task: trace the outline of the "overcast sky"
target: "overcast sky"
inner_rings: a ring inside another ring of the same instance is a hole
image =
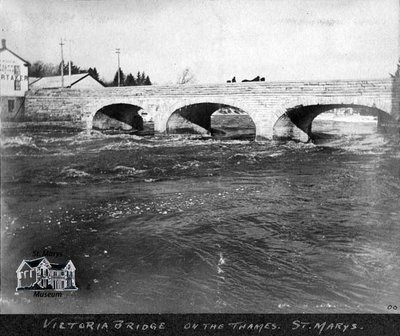
[[[117,68],[117,58],[114,48],[121,48],[121,68],[126,73],[144,70],[156,84],[174,83],[181,72],[188,66],[194,73],[198,82],[224,82],[234,76],[239,80],[259,75],[271,80],[332,79],[351,78],[386,78],[389,72],[394,72],[399,54],[399,0],[231,0],[227,1],[213,0],[119,0],[0,0],[0,16],[1,38],[7,38],[7,47],[32,63],[37,60],[54,63],[60,62],[60,37],[72,41],[72,61],[82,67],[97,67],[101,77],[111,80]],[[65,54],[68,59],[69,49],[68,42],[65,47]]]

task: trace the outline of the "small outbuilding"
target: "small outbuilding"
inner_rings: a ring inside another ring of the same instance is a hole
[[[74,74],[70,76],[68,75],[64,75],[64,88],[85,89],[92,89],[101,88],[105,86],[103,84],[88,73],[83,73],[79,74]],[[44,77],[34,80],[30,80],[29,89],[33,90],[44,89],[49,89],[62,88],[62,76],[51,76],[49,77]]]

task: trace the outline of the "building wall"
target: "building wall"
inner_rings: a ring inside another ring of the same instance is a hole
[[[23,61],[22,61],[7,50],[3,50],[0,54],[0,119],[3,121],[10,120],[14,120],[16,116],[24,114],[24,99],[25,93],[28,89],[28,68]]]
[[[25,97],[5,96],[1,96],[0,99],[0,120],[3,121],[10,121],[15,120],[15,119],[24,115],[25,106],[24,105]]]
[[[23,97],[25,93],[28,89],[28,67],[24,65],[24,62],[22,61],[7,50],[5,50],[0,53],[0,96]]]

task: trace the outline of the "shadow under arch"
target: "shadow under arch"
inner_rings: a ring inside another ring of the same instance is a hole
[[[110,130],[133,131],[143,131],[144,127],[144,123],[141,114],[144,110],[139,106],[130,104],[120,103],[115,104],[107,105],[98,110],[93,117],[92,128],[99,130]]]
[[[312,123],[315,118],[322,113],[335,109],[341,108],[364,109],[368,110],[370,115],[377,116],[377,120],[378,128],[383,122],[387,122],[393,120],[392,116],[386,112],[375,107],[356,104],[331,104],[321,105],[308,105],[306,106],[300,105],[287,109],[285,113],[277,120],[273,127],[273,139],[290,139],[304,141],[314,140],[314,136],[312,132]]]
[[[248,113],[239,108],[230,105],[217,103],[202,102],[202,103],[189,104],[178,109],[173,112],[168,119],[166,127],[167,134],[196,134],[213,136],[217,138],[230,139],[254,140],[256,135],[256,126],[253,120]]]

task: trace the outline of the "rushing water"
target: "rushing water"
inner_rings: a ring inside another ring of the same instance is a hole
[[[177,312],[386,312],[388,305],[400,305],[400,159],[398,138],[377,133],[372,125],[342,125],[323,122],[313,130],[330,134],[316,144],[288,142],[249,142],[158,137],[141,138],[128,135],[107,135],[97,132],[77,132],[58,129],[24,127],[2,130],[2,291],[4,312],[48,313]],[[17,268],[23,259],[34,259],[34,251],[62,252],[62,258],[49,258],[51,262],[61,262],[71,258],[76,267],[78,291],[66,293],[60,298],[37,298],[30,292],[15,293]]]

